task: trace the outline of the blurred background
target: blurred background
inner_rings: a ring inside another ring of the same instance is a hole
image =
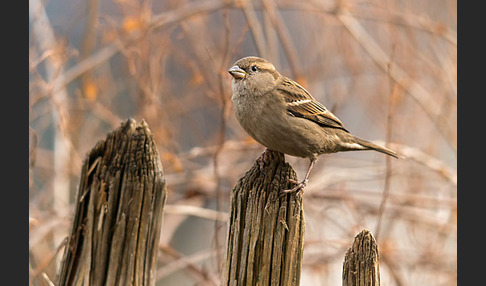
[[[147,122],[157,142],[168,190],[158,257],[157,285],[219,285],[222,256],[224,252],[229,201],[232,188],[264,149],[244,132],[234,117],[231,100],[231,78],[227,71],[238,58],[253,55],[268,58],[282,74],[296,80],[339,117],[350,132],[364,139],[387,145],[408,158],[395,160],[376,152],[346,152],[320,156],[303,195],[306,226],[301,285],[340,285],[344,256],[355,235],[365,228],[373,233],[379,246],[382,285],[456,285],[457,199],[457,0],[401,0],[297,1],[259,0],[142,1],[128,0],[29,0],[29,273],[31,285],[51,285],[57,281],[57,268],[64,249],[62,242],[69,231],[83,159],[92,147],[129,117]],[[300,178],[304,176],[309,160],[286,156]]]

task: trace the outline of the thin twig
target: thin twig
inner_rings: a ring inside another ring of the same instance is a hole
[[[63,249],[67,242],[67,239],[63,239],[56,249],[52,255],[44,257],[44,258],[40,264],[34,269],[33,270],[29,279],[32,282],[41,272],[44,277],[44,269],[50,265],[57,257],[57,256],[62,249]]]
[[[218,81],[219,85],[219,93],[221,102],[220,121],[220,127],[218,135],[217,147],[213,157],[214,173],[216,180],[217,210],[219,214],[222,208],[223,200],[223,196],[221,187],[222,179],[219,167],[219,158],[224,146],[226,136],[227,99],[223,81],[223,77],[220,76]],[[219,70],[222,71],[227,64],[227,58],[229,54],[230,40],[230,25],[227,11],[226,8],[223,12],[225,32],[225,42]],[[214,235],[216,250],[220,250],[219,243],[219,237],[218,232],[223,224],[219,220],[215,220],[215,235]],[[221,251],[217,251],[216,261],[217,261],[218,272],[221,272],[222,262],[222,255]]]
[[[386,156],[386,170],[384,186],[383,194],[381,202],[378,210],[378,214],[377,223],[375,231],[375,238],[378,242],[380,233],[384,211],[389,194],[391,173],[391,160],[390,156]],[[392,123],[396,98],[396,89],[392,88],[395,87],[390,79],[390,94],[388,104],[388,112],[386,126],[386,141],[389,142],[391,138],[393,124]],[[387,71],[389,76],[391,67],[391,62],[389,62]],[[395,49],[394,45],[392,51],[391,59],[393,59]]]
[[[54,107],[53,118],[54,123],[57,128],[54,133],[54,174],[53,193],[54,209],[60,214],[66,213],[69,206],[69,196],[70,178],[68,174],[72,144],[67,130],[68,126],[67,122],[68,118],[65,114],[67,107],[68,94],[66,89],[62,88],[55,91],[45,90],[46,94],[51,94],[50,100]],[[39,48],[43,55],[45,51],[52,50],[56,50],[59,45],[55,37],[51,24],[44,7],[40,0],[31,0],[29,12],[33,23],[33,32],[36,36]],[[61,57],[58,53],[46,58],[45,62],[47,82],[53,82],[57,79],[62,80],[64,76],[63,65]],[[61,235],[57,234],[58,238]]]
[[[209,282],[213,285],[220,285],[219,279],[213,274],[202,269],[197,263],[203,260],[205,260],[217,255],[217,251],[213,250],[203,251],[189,256],[185,256],[181,254],[172,248],[167,246],[160,246],[159,248],[165,253],[173,257],[177,258],[177,260],[157,270],[156,281],[158,281],[172,273],[182,269],[186,268],[196,275],[200,277],[205,281]]]
[[[227,222],[228,213],[195,206],[187,205],[165,205],[164,212],[168,214],[178,214],[189,215],[207,219],[222,222]]]
[[[242,9],[246,18],[246,20],[249,26],[258,52],[260,56],[264,58],[268,58],[267,45],[265,39],[263,35],[263,30],[261,26],[255,13],[255,10],[253,6],[252,1],[242,1]]]
[[[263,0],[262,2],[265,10],[268,14],[275,30],[276,30],[280,39],[282,46],[287,57],[292,74],[292,77],[299,81],[302,74],[301,69],[299,63],[300,62],[297,50],[293,42],[289,32],[285,25],[285,23],[282,18],[273,0]]]
[[[403,144],[394,143],[390,146],[402,155],[409,159],[413,160],[427,167],[436,172],[444,178],[455,186],[457,186],[457,171],[451,168],[444,162],[436,158],[431,156],[416,148],[411,147]],[[384,144],[385,142],[378,140],[374,141],[374,143],[379,144]]]

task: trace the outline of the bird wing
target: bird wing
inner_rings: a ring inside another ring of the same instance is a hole
[[[278,91],[283,93],[287,106],[287,110],[290,115],[306,119],[314,122],[324,127],[338,128],[348,132],[344,127],[341,121],[330,111],[322,104],[313,98],[310,93],[297,83],[287,78],[286,77],[278,88]]]

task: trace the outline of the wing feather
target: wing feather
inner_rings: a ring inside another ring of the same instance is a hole
[[[287,104],[287,111],[293,116],[303,118],[314,122],[324,127],[338,128],[348,132],[344,127],[340,120],[322,104],[314,99],[309,92],[297,83],[287,78],[285,78],[280,86],[279,85],[278,91],[284,94],[284,97]]]

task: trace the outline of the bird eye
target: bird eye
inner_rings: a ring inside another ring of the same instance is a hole
[[[254,64],[251,68],[251,70],[255,72],[256,71],[258,70],[257,66],[255,65]]]

